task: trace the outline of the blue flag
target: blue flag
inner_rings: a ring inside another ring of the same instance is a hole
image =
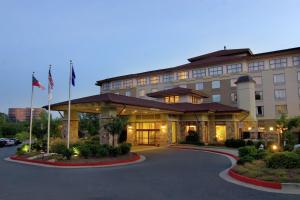
[[[75,81],[76,77],[75,72],[72,64],[72,85],[75,86]]]

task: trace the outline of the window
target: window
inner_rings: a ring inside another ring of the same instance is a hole
[[[103,83],[101,87],[102,90],[109,90],[110,88],[110,83]]]
[[[227,67],[227,73],[237,73],[242,71],[242,64],[233,64],[225,66]]]
[[[287,112],[287,105],[276,105],[275,108],[275,112],[277,115],[280,114],[286,114]]]
[[[140,97],[144,97],[145,95],[145,90],[141,89],[143,90],[139,90],[139,95]]]
[[[119,89],[121,86],[121,81],[116,81],[112,82],[112,89]]]
[[[236,83],[234,83],[238,80],[234,79],[231,79],[230,82],[231,87],[236,87]]]
[[[262,77],[253,77],[254,81],[255,79],[256,85],[261,85],[262,83]]]
[[[238,102],[237,101],[237,93],[236,92],[232,92],[231,95],[231,101],[234,103]]]
[[[206,69],[196,69],[192,71],[192,74],[193,78],[201,78],[206,76]]]
[[[175,103],[179,102],[179,96],[169,96],[165,97],[165,103]]]
[[[300,56],[297,56],[293,57],[293,65],[295,66],[300,65]]]
[[[179,80],[183,80],[188,78],[188,72],[186,71],[180,71],[182,72],[177,72],[176,75],[176,79]]]
[[[213,67],[209,68],[209,76],[216,76],[224,74],[223,73],[223,67],[221,66],[215,66],[217,67]]]
[[[263,91],[255,91],[255,100],[263,100]]]
[[[157,92],[159,90],[157,88],[153,88],[152,87],[151,92]]]
[[[147,78],[141,78],[137,80],[137,84],[140,86],[146,85],[147,83]]]
[[[262,106],[256,106],[256,115],[259,116],[263,116],[264,114],[264,107]]]
[[[277,89],[274,91],[275,97],[275,99],[279,100],[277,99],[281,100],[279,99],[285,99],[286,97],[286,90],[284,89]]]
[[[163,82],[165,83],[173,81],[173,74],[164,74],[163,77]]]
[[[284,74],[275,74],[273,77],[274,84],[278,84],[283,83],[285,82],[285,78]]]
[[[133,86],[133,80],[124,80],[123,83],[123,87],[125,88],[129,88]]]
[[[192,96],[192,102],[193,104],[197,104],[201,101],[200,100],[198,97]]]
[[[249,63],[248,67],[248,71],[251,72],[260,71],[264,70],[264,61],[258,61],[250,63]]]
[[[151,84],[155,84],[159,83],[159,76],[153,76],[150,78],[150,82]]]
[[[220,81],[219,80],[215,80],[213,81],[212,82],[212,87],[213,89],[220,88]]]
[[[274,59],[270,60],[270,67],[271,69],[275,69],[287,67],[287,58],[276,58],[278,59]]]
[[[214,94],[216,95],[212,95],[212,102],[220,102],[221,100],[221,96],[218,94]]]
[[[195,84],[195,89],[198,90],[203,90],[204,89],[204,85],[203,82],[200,82]]]
[[[125,94],[125,96],[131,96],[131,92],[130,91],[126,91]]]
[[[297,80],[300,81],[300,72],[297,72]]]

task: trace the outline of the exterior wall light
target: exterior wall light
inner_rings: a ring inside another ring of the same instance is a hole
[[[275,129],[272,127],[273,126],[269,127],[269,131],[273,131]]]
[[[252,129],[252,127],[248,127],[248,130],[251,131]]]
[[[272,149],[273,151],[277,151],[278,150],[278,146],[276,145],[272,145]]]

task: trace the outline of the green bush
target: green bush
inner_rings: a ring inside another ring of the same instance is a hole
[[[121,148],[119,147],[114,147],[110,146],[109,149],[109,155],[115,157],[116,157],[116,156],[121,154]]]
[[[267,151],[262,149],[258,149],[256,155],[253,157],[257,160],[264,159],[268,156],[268,152]]]
[[[20,132],[15,135],[16,138],[22,142],[28,139],[29,139],[29,133],[24,131]]]
[[[229,147],[236,148],[242,147],[246,145],[245,141],[241,139],[227,139],[225,142],[225,146]]]
[[[186,143],[191,144],[199,142],[199,134],[195,131],[188,131],[188,135],[186,137]]]
[[[96,157],[107,157],[109,154],[109,149],[103,146],[102,146],[98,149],[97,150]]]
[[[298,149],[293,150],[293,152],[297,153],[300,157],[300,148],[296,148]]]
[[[55,143],[57,144],[53,144],[51,147],[51,152],[63,155],[67,148],[66,144],[62,143]]]
[[[300,168],[300,155],[294,152],[279,152],[273,154],[269,157],[266,160],[267,167],[272,168],[276,168],[274,169],[280,168],[284,168],[288,169],[293,168]]]
[[[257,149],[260,148],[260,145],[263,144],[265,149],[266,147],[265,142],[261,141],[257,141],[259,142],[255,142],[254,144]]]
[[[90,150],[91,156],[95,157],[97,153],[99,148],[101,148],[101,145],[99,144],[92,143],[94,144],[85,144]]]
[[[86,159],[90,157],[92,153],[91,150],[90,146],[88,144],[84,144],[80,146],[80,155]]]
[[[23,155],[29,152],[29,145],[27,144],[23,144],[23,145],[17,148],[17,150],[16,154],[19,155]]]
[[[253,158],[257,155],[257,151],[259,151],[253,146],[244,146],[246,147],[241,147],[238,149],[239,153],[239,157],[243,157],[249,155],[247,156],[252,156]]]
[[[132,145],[128,143],[123,143],[119,145],[120,150],[122,155],[128,154],[130,152],[131,148]]]
[[[73,152],[72,148],[68,149],[66,148],[63,152],[62,154],[64,158],[65,157],[67,160],[70,160],[73,154]]]
[[[246,142],[246,146],[253,146],[254,144],[255,143],[251,140],[249,140]]]
[[[31,148],[33,149],[31,150],[40,151],[46,151],[47,149],[47,141],[45,140],[40,140],[36,141],[36,142],[32,144]]]
[[[242,157],[240,157],[240,158],[237,162],[237,164],[242,165],[248,162],[252,162],[254,159],[252,156],[246,155]]]

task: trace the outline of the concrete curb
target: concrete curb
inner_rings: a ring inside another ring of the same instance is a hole
[[[140,163],[147,159],[142,155],[135,154],[135,157],[128,159],[112,161],[93,162],[91,163],[74,163],[54,162],[35,160],[30,160],[23,158],[18,157],[16,156],[12,156],[5,159],[7,161],[13,162],[30,165],[45,167],[56,168],[74,169],[75,168],[101,168],[108,167],[123,166]]]
[[[221,178],[229,182],[236,184],[254,189],[263,191],[268,192],[280,193],[289,194],[300,194],[300,184],[296,183],[281,183],[265,181],[247,177],[236,173],[232,170],[233,166],[235,166],[236,162],[239,158],[238,157],[234,155],[229,153],[216,150],[205,149],[200,147],[195,147],[193,146],[189,147],[185,145],[185,146],[182,147],[178,146],[170,146],[170,148],[189,150],[195,150],[208,152],[223,155],[227,157],[231,162],[231,167],[223,171],[219,174]]]

